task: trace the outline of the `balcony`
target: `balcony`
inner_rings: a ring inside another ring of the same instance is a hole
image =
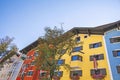
[[[97,79],[103,79],[106,75],[106,69],[93,69],[92,71],[91,69],[91,74],[92,78]]]
[[[79,80],[81,78],[78,76],[73,76],[72,75],[71,80]]]
[[[95,79],[103,79],[105,76],[106,75],[100,74],[94,74],[91,76]]]

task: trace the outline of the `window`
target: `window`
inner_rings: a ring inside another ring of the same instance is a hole
[[[74,47],[72,51],[73,52],[78,52],[83,49],[83,46],[78,46],[80,47]]]
[[[82,76],[82,70],[77,70],[73,71],[70,71],[70,77],[77,76]]]
[[[104,58],[104,54],[98,54],[96,55],[91,55],[90,57],[90,61],[93,61],[93,58],[96,58],[96,60],[103,60]]]
[[[114,52],[113,50],[113,55],[114,57],[118,57],[119,56],[120,58],[120,50],[115,50]]]
[[[94,69],[91,69],[90,73],[91,71],[91,75],[95,75],[93,74],[100,75],[98,74],[106,75],[106,69],[104,68],[102,69],[96,69],[98,70]]]
[[[115,67],[117,68],[117,71],[120,75],[120,65]]]
[[[62,54],[64,54],[66,51],[66,49],[63,49],[59,52]]]
[[[57,63],[59,65],[61,65],[65,63],[65,60],[61,59],[63,60],[58,60]]]
[[[76,37],[76,42],[80,42],[80,37]]]
[[[27,76],[32,76],[33,75],[33,71],[28,71]]]
[[[38,52],[35,52],[34,55],[36,58],[38,56]]]
[[[31,65],[35,65],[35,61],[33,61],[32,60]]]
[[[40,77],[43,77],[47,75],[47,73],[48,72],[44,71],[40,73]]]
[[[120,37],[116,37],[114,38],[110,38],[110,43],[113,43],[120,42]]]
[[[75,61],[78,60],[82,61],[82,56],[76,55],[71,57],[71,61]]]
[[[90,43],[89,48],[97,48],[102,46],[102,43],[100,42],[92,44],[91,45]]]
[[[63,75],[63,71],[58,71],[54,73],[56,74],[56,75],[60,77],[64,76]]]

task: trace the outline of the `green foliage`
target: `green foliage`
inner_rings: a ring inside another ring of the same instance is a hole
[[[61,29],[56,28],[58,27],[54,27],[54,29],[52,29],[48,27],[46,28],[45,29],[45,36],[44,36],[40,38],[39,37],[39,42],[40,44],[37,49],[38,52],[39,50],[39,55],[36,59],[36,65],[38,69],[41,69],[49,72],[50,74],[50,76],[51,80],[54,75],[54,71],[57,70],[59,71],[60,67],[61,66],[57,64],[57,60],[61,59],[61,57],[65,54],[61,52],[63,51],[64,49],[66,53],[66,51],[69,53],[76,43],[75,40],[74,41],[71,37],[73,36],[73,34],[69,32],[70,33],[63,33],[65,32]],[[65,67],[66,70],[67,68],[70,69],[70,66],[67,64],[62,65]]]
[[[16,45],[12,43],[13,40],[14,39],[7,36],[4,38],[0,38],[0,54],[2,54],[6,52],[7,53],[8,53],[3,59],[2,57],[1,63],[2,63],[11,57],[15,54],[17,50],[17,46]]]

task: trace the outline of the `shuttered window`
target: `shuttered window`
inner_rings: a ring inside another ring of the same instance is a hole
[[[120,50],[115,50],[114,52],[113,50],[113,55],[114,57],[118,57],[119,56],[120,58]]]
[[[117,71],[120,75],[120,66],[116,66],[117,70]]]
[[[89,48],[97,48],[102,46],[102,43],[101,42],[97,42],[99,43],[89,44]]]
[[[110,43],[113,43],[120,42],[120,37],[116,37],[114,38],[110,38]]]
[[[106,75],[106,69],[104,67],[103,69],[99,69],[95,70],[96,69],[91,69],[90,73],[91,71],[91,75],[92,75],[96,74],[97,75],[101,74]]]
[[[82,70],[77,70],[73,71],[70,71],[70,77],[77,76],[82,76]]]
[[[93,58],[96,58],[96,60],[103,60],[104,58],[104,54],[98,54],[96,55],[91,55],[90,57],[90,61],[93,61]]]

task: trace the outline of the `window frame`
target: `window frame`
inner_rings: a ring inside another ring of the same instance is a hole
[[[71,61],[79,61],[77,60],[82,61],[82,56],[78,55],[74,55],[72,56],[71,57]],[[73,57],[77,57],[77,59],[73,59]]]
[[[89,48],[91,49],[98,48],[102,46],[102,42],[99,42],[95,43],[89,44]],[[96,47],[96,45],[97,45],[97,46]]]
[[[63,71],[57,71],[55,72],[56,76],[61,77],[63,76]],[[61,75],[58,74],[59,72],[60,74]]]
[[[65,64],[65,59],[61,59],[57,60],[57,65],[61,65]],[[59,62],[60,60],[60,64]],[[61,61],[62,61],[62,62],[61,63]]]
[[[96,70],[99,70],[99,74],[96,72],[95,73],[96,69],[92,69],[90,70],[90,74],[93,75],[95,74],[96,75],[102,74],[103,75],[107,75],[107,71],[106,68],[100,68]],[[97,73],[98,74],[96,74],[96,73]]]
[[[77,47],[75,47],[72,49],[72,52],[78,52],[80,51],[83,50],[83,46],[77,46]],[[78,49],[77,48],[78,48]],[[76,49],[77,49],[77,50]]]
[[[96,55],[96,58],[98,55],[98,58],[95,59],[98,60],[104,60],[104,54],[96,54],[94,55],[90,55],[90,61],[94,61],[93,60]]]
[[[115,36],[115,37],[110,38],[110,43],[120,43],[120,36]],[[119,38],[117,39],[117,38]],[[118,40],[118,41],[117,40]]]
[[[77,76],[82,76],[82,70],[73,70],[75,71],[70,71],[70,77]],[[75,74],[75,75],[74,76],[74,74]],[[77,75],[76,76],[76,74],[77,74]]]
[[[33,70],[30,70],[27,72],[27,76],[33,76],[34,72]],[[31,74],[31,72],[32,72],[32,73]]]
[[[76,42],[80,42],[81,40],[80,36],[79,36],[75,38]]]
[[[120,65],[118,65],[117,67],[116,65],[117,73],[120,74]]]
[[[113,57],[120,57],[120,49],[116,50],[114,50],[112,51],[113,55]]]

